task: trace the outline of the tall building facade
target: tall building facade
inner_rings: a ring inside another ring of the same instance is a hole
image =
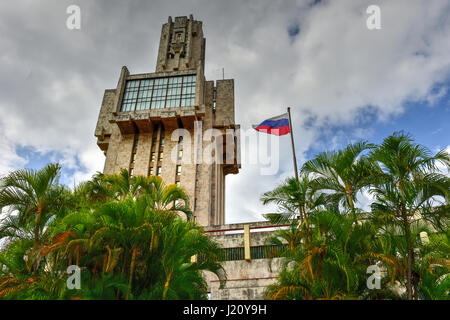
[[[202,22],[196,20],[191,16],[170,18],[162,28],[156,67],[156,73],[132,74],[123,66],[116,89],[105,89],[95,133],[97,144],[106,156],[104,168],[104,174],[118,173],[123,168],[128,169],[131,175],[160,175],[166,184],[178,184],[185,190],[191,200],[190,205],[196,221],[204,226],[221,225],[225,223],[225,178],[227,174],[238,174],[240,167],[238,125],[235,124],[234,93],[234,79],[207,81],[204,74],[206,41],[203,35]]]

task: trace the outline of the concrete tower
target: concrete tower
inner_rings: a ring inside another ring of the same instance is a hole
[[[225,176],[230,173],[237,174],[240,168],[238,127],[235,123],[234,100],[234,79],[207,81],[204,76],[205,54],[205,42],[201,21],[196,21],[191,17],[169,18],[162,28],[156,68],[156,73],[132,74],[123,66],[117,87],[105,91],[95,132],[97,143],[106,156],[104,170],[105,174],[119,173],[122,168],[128,169],[131,175],[160,175],[166,184],[177,184],[184,188],[191,200],[190,204],[196,221],[205,226],[225,224]]]

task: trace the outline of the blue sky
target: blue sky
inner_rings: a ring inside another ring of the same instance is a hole
[[[367,140],[372,143],[380,144],[382,140],[396,131],[404,131],[410,134],[416,142],[425,146],[435,153],[437,149],[444,149],[449,145],[450,139],[450,94],[448,93],[439,98],[432,105],[428,102],[419,102],[405,103],[405,112],[398,115],[393,115],[389,119],[383,120],[377,119],[376,112],[369,110],[362,111],[360,119],[355,124],[344,126],[334,126],[322,128],[318,145],[312,145],[306,154],[309,159],[316,154],[327,149],[328,145],[331,149],[336,147],[341,148],[347,144],[359,140]],[[329,143],[335,138],[334,143]]]

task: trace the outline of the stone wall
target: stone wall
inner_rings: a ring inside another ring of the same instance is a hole
[[[270,259],[266,258],[260,259],[256,259],[250,255],[249,260],[244,260],[224,261],[222,264],[226,272],[227,279],[223,288],[220,288],[220,282],[216,275],[209,272],[204,272],[204,276],[208,284],[208,289],[211,300],[259,300],[264,299],[264,291],[267,286],[274,283],[278,274],[281,269],[282,258],[276,258]],[[273,233],[274,226],[269,222],[253,222],[255,223],[233,224],[206,227],[205,230],[223,248],[230,248],[253,247],[267,245],[266,241]],[[249,243],[246,244],[244,227],[249,229]]]

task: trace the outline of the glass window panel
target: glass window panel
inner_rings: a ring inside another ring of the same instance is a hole
[[[122,111],[128,111],[167,108],[192,106],[195,102],[196,75],[190,75],[186,76],[181,76],[165,78],[134,80],[127,81],[122,106]]]

